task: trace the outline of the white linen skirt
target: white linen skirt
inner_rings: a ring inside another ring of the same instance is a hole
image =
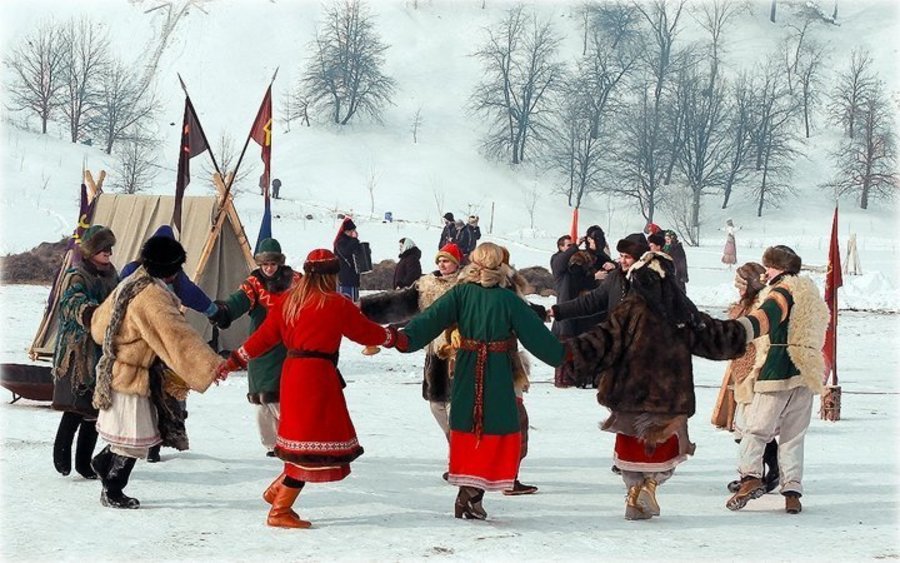
[[[149,398],[136,395],[119,393],[113,390],[110,409],[100,410],[96,425],[97,432],[106,441],[112,445],[130,448],[149,448],[162,442],[159,432],[157,412]]]

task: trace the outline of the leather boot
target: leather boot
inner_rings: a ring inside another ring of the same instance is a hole
[[[71,456],[72,444],[79,426],[83,418],[81,415],[71,412],[64,412],[61,417],[54,443],[53,456],[54,467],[61,475],[66,476],[70,474],[72,462]]]
[[[482,489],[466,486],[461,486],[456,500],[454,514],[456,518],[460,518],[482,520],[486,519],[487,515],[482,504],[484,493]]]
[[[524,495],[529,494],[533,494],[538,491],[538,487],[533,485],[529,485],[521,483],[517,478],[514,482],[513,487],[502,491],[503,495],[510,496]]]
[[[655,495],[658,484],[653,478],[645,478],[640,486],[637,501],[644,513],[653,516],[660,516],[660,508]]]
[[[101,504],[107,507],[129,509],[137,509],[140,505],[139,499],[126,496],[123,491],[129,480],[131,472],[136,462],[135,458],[127,457],[111,453],[109,468],[105,475],[100,474],[103,485],[103,490],[101,494]]]
[[[285,487],[283,481],[286,473],[282,472],[269,486],[263,494],[263,498],[267,503],[271,505],[273,504],[279,490]],[[290,513],[299,518],[296,512],[291,509]]]
[[[91,421],[83,420],[80,425],[76,446],[75,461],[76,470],[83,478],[93,480],[99,477],[91,467],[91,462],[98,435],[96,428],[96,421]]]
[[[639,520],[652,518],[650,514],[644,512],[638,502],[638,498],[641,489],[641,485],[634,485],[629,488],[626,497],[625,520]]]
[[[764,478],[767,493],[772,491],[779,485],[780,479],[780,475],[778,463],[778,445],[775,439],[766,444],[763,461],[767,470],[765,473]]]
[[[801,494],[796,492],[788,492],[784,493],[785,501],[785,509],[788,514],[799,514],[802,510],[802,505],[800,500]]]
[[[741,487],[726,503],[727,508],[734,511],[742,509],[751,499],[757,499],[765,494],[765,485],[759,478],[755,477],[746,476],[741,479]]]
[[[298,515],[292,510],[292,506],[301,492],[301,488],[288,487],[280,484],[277,489],[267,519],[267,525],[272,527],[295,528],[307,529],[311,527],[311,522],[300,519]]]

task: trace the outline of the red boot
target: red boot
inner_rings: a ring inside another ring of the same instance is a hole
[[[278,492],[280,489],[284,488],[283,481],[285,474],[283,471],[270,485],[263,494],[263,498],[268,504],[272,505],[274,502]],[[292,508],[290,511],[293,516],[300,518]]]

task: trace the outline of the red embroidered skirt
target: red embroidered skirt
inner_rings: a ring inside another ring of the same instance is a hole
[[[519,432],[501,435],[483,434],[479,443],[474,433],[451,430],[450,441],[449,484],[460,486],[469,486],[491,491],[508,489],[512,487],[518,471],[520,458],[521,438]]]
[[[617,433],[614,452],[615,465],[622,470],[638,472],[657,472],[668,471],[687,459],[687,455],[680,453],[680,446],[677,434],[672,435],[668,440],[657,446],[649,455],[645,449],[645,442],[633,436]]]

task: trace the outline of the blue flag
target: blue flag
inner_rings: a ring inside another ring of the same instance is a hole
[[[269,191],[265,188],[265,197],[264,210],[254,254],[258,254],[260,242],[272,236],[272,230],[271,213]]]

